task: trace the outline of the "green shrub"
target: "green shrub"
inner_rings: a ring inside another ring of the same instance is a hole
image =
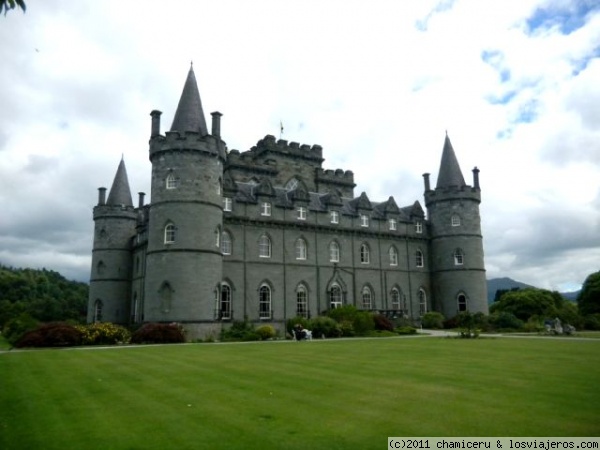
[[[421,322],[423,328],[432,329],[442,329],[444,325],[443,325],[445,317],[441,313],[437,312],[428,312],[423,315]]]
[[[373,330],[366,336],[371,337],[394,337],[398,335],[396,332],[387,330]]]
[[[260,340],[266,340],[274,338],[276,335],[275,329],[270,325],[263,325],[258,327],[257,327],[255,331],[256,333],[260,338]]]
[[[342,334],[341,329],[339,325],[335,320],[330,317],[324,316],[319,316],[315,318],[310,320],[308,328],[312,331],[313,337],[318,338],[323,336],[326,337],[340,337]]]
[[[507,331],[514,331],[521,330],[524,324],[522,320],[518,319],[514,314],[507,312],[496,312],[498,313],[491,314],[488,319],[493,328],[500,331],[504,330]]]
[[[341,336],[346,337],[352,337],[356,335],[356,333],[352,322],[348,320],[342,320],[339,324],[339,328],[341,332]]]
[[[404,326],[395,329],[395,332],[400,335],[410,335],[415,334],[417,333],[417,329],[415,327],[409,326]]]
[[[378,314],[373,316],[375,330],[388,331],[393,332],[394,328],[394,324],[385,316],[381,314]]]
[[[247,321],[233,321],[230,327],[222,330],[221,333],[221,341],[227,342],[240,341],[253,341],[260,340],[261,338],[251,323]]]
[[[120,343],[128,343],[131,338],[131,333],[125,327],[107,322],[101,322],[85,325],[76,325],[76,327],[82,334],[82,345],[112,345]]]
[[[55,323],[42,324],[35,329],[27,332],[16,342],[15,346],[19,348],[32,347],[64,347],[81,345],[82,339],[82,334],[75,326],[61,322],[53,322]]]
[[[39,324],[39,322],[27,313],[21,313],[21,314],[7,322],[3,328],[3,334],[5,338],[11,345],[15,345],[24,335],[26,333],[37,328]]]
[[[364,336],[366,335],[375,329],[375,323],[374,316],[371,312],[367,311],[358,311],[354,318],[353,322],[352,322],[355,333],[359,336]]]
[[[183,328],[181,325],[174,323],[167,324],[161,323],[147,323],[142,326],[131,335],[131,343],[140,344],[153,344],[176,343],[181,343],[185,342],[185,336]]]
[[[528,321],[523,325],[522,330],[526,332],[532,332],[539,333],[544,331],[545,329],[544,324],[539,319],[539,318],[533,316],[531,317],[530,317]]]
[[[583,325],[586,330],[600,330],[600,314],[591,314],[586,316],[585,316],[583,320]]]

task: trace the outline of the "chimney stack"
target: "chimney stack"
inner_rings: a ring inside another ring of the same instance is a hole
[[[476,167],[472,170],[473,174],[473,180],[474,188],[476,189],[480,189],[479,178],[479,174],[480,170]]]
[[[212,119],[212,130],[211,134],[216,137],[220,137],[221,136],[220,129],[220,125],[221,119],[220,119],[222,115],[220,112],[216,111],[211,113]]]
[[[162,113],[162,112],[157,110],[153,110],[150,114],[152,118],[151,133],[151,137],[154,137],[160,135],[160,117]]]
[[[98,205],[101,206],[105,205],[106,203],[106,192],[107,188],[103,187],[99,187],[101,188],[98,188]]]
[[[430,174],[428,173],[424,173],[423,176],[424,180],[425,190],[427,192],[431,190],[430,185]]]

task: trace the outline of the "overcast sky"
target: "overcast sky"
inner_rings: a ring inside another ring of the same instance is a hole
[[[323,146],[325,168],[354,170],[357,196],[364,190],[373,202],[393,196],[401,207],[423,200],[423,173],[430,172],[435,183],[447,129],[466,180],[471,184],[474,165],[481,169],[482,221],[488,278],[507,276],[536,286],[563,291],[577,289],[589,273],[600,270],[600,8],[598,0],[495,0],[227,1],[27,0],[27,12],[11,11],[0,19],[0,263],[17,267],[44,267],[80,281],[89,281],[93,225],[92,208],[97,202],[97,187],[110,185],[123,154],[135,203],[138,191],[150,192],[149,134],[151,109],[163,110],[162,131],[169,128],[192,60],[208,122],[212,111],[222,112],[222,135],[229,149],[247,150],[268,133],[279,137],[279,122],[284,124],[284,140]]]

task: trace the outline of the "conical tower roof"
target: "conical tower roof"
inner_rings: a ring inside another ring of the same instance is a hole
[[[171,128],[171,131],[177,131],[182,132],[189,131],[198,132],[203,136],[208,134],[207,128],[195,75],[192,66],[190,68],[179,102]]]
[[[459,187],[466,186],[466,184],[457,159],[448,135],[446,134],[439,172],[437,182],[436,188]]]
[[[133,207],[132,198],[128,180],[127,172],[125,166],[124,160],[122,159],[119,165],[106,203],[108,205],[120,206],[121,205]]]

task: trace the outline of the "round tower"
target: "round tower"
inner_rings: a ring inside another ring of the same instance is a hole
[[[225,154],[224,145],[220,138],[219,113],[213,113],[212,135],[208,133],[193,69],[190,69],[179,103],[171,129],[164,136],[160,134],[160,111],[152,111],[152,133],[149,145],[149,157],[152,164],[151,195],[145,277],[144,322],[181,322],[193,334],[199,333],[203,323],[213,322],[215,315],[215,299],[219,292],[222,275],[222,255],[220,249],[220,239],[222,228],[222,206],[221,187]]]
[[[124,160],[120,161],[108,198],[106,200],[106,187],[99,188],[99,194],[98,205],[94,207],[93,214],[95,226],[89,294],[87,319],[88,323],[97,322],[110,322],[124,324],[128,323],[129,317],[132,263],[131,248],[131,241],[135,234],[137,214],[134,210]]]
[[[430,189],[429,174],[425,174],[425,201],[428,212],[431,239],[430,248],[430,266],[433,308],[449,318],[463,311],[488,313],[487,288],[479,206],[481,199],[478,168],[473,169],[473,186],[469,186],[465,182],[449,138],[446,135],[437,182],[435,190]]]

